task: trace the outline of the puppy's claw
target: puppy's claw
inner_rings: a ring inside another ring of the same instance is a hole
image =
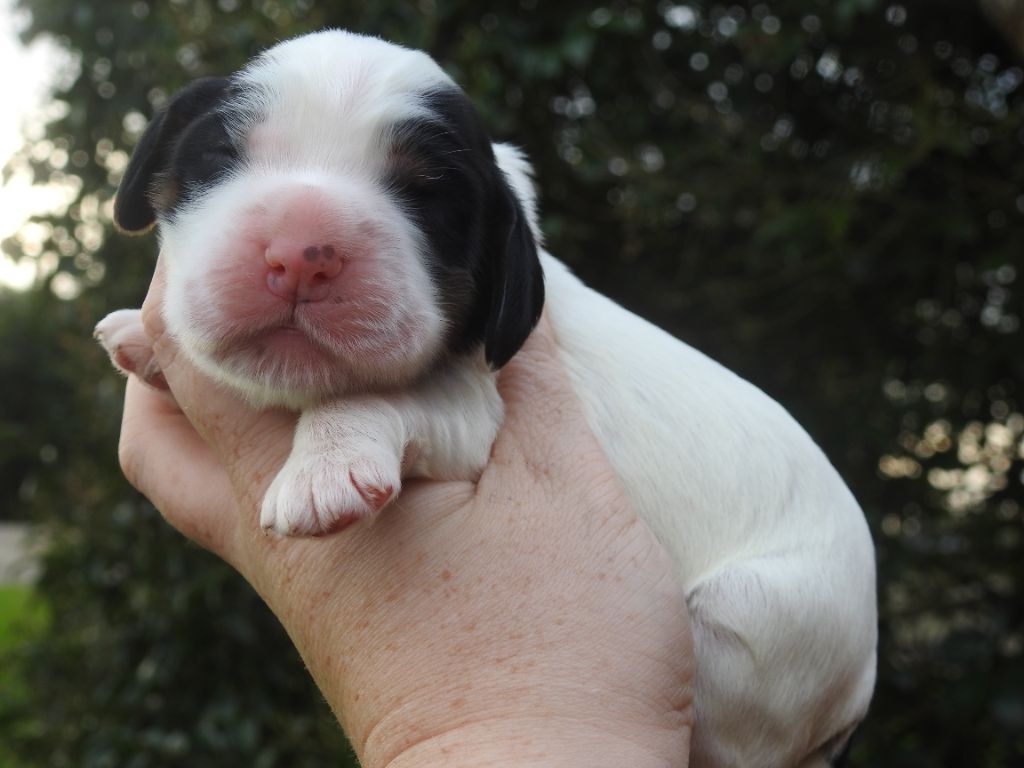
[[[365,467],[358,469],[363,469],[362,473],[358,472],[356,466],[349,469],[349,478],[352,484],[369,507],[375,512],[386,506],[392,499],[395,494],[394,486],[379,478],[371,479],[367,477],[370,473],[365,471]]]

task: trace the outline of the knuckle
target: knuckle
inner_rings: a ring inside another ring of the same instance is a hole
[[[145,449],[138,441],[123,433],[118,443],[118,459],[122,472],[129,483],[139,491],[144,492],[144,481]]]

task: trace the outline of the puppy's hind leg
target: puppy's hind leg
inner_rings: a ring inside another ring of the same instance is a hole
[[[111,313],[98,323],[94,330],[94,336],[107,352],[114,367],[126,375],[133,374],[149,385],[159,389],[167,389],[167,383],[154,356],[151,342],[145,332],[141,317],[141,310],[133,309],[122,309]]]
[[[871,589],[857,590],[857,583],[838,585],[834,569],[824,562],[810,563],[791,554],[778,558],[760,557],[725,565],[693,586],[688,595],[697,658],[696,713],[690,768],[824,768],[865,713],[874,686],[876,629]]]

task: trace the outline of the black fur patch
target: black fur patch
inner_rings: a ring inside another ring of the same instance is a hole
[[[173,218],[174,211],[236,165],[240,156],[230,140],[222,107],[229,99],[233,86],[228,78],[206,78],[196,81],[175,95],[163,110],[157,113],[148,126],[134,152],[121,182],[115,201],[114,220],[118,227],[127,232],[146,231],[155,221],[158,213],[167,218]]]
[[[438,287],[449,328],[449,346],[456,352],[466,351],[483,341],[487,360],[495,369],[502,366],[517,352],[538,320],[543,304],[543,282],[536,246],[520,206],[496,162],[489,138],[476,111],[461,90],[450,88],[424,94],[423,100],[433,116],[392,127],[388,136],[389,171],[385,184],[425,235],[430,247],[429,270]]]

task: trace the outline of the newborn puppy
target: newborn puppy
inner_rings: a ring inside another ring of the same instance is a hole
[[[792,418],[767,396],[706,357],[588,289],[542,249],[529,166],[516,149],[492,143],[467,97],[427,55],[353,33],[329,31],[284,41],[232,77],[200,80],[177,95],[150,123],[125,173],[115,204],[115,221],[122,230],[141,233],[157,223],[166,271],[165,321],[183,351],[201,370],[257,405],[300,409],[293,450],[263,500],[261,525],[281,535],[320,535],[373,516],[396,497],[403,477],[475,479],[485,464],[503,414],[493,374],[516,353],[536,323],[545,300],[568,372],[591,425],[638,510],[674,558],[692,616],[698,668],[692,765],[754,768],[825,766],[836,756],[867,709],[875,678],[876,617],[873,549],[862,512],[829,462]],[[122,310],[101,321],[96,332],[119,368],[151,379],[159,376],[137,311]]]

